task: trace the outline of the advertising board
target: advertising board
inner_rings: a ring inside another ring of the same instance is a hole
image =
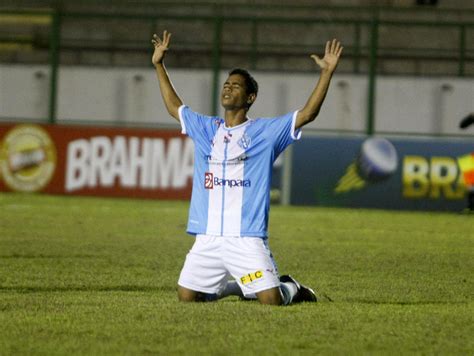
[[[375,208],[421,210],[448,210],[461,211],[466,205],[467,188],[464,179],[462,160],[474,151],[474,142],[467,140],[421,139],[366,137],[335,137],[316,136],[304,138],[294,146],[293,155],[292,189],[291,204]]]
[[[189,199],[191,190],[193,169],[193,142],[175,130],[171,131],[164,130],[54,125],[18,124],[0,124],[0,191],[37,192],[56,194],[87,195],[172,199]]]

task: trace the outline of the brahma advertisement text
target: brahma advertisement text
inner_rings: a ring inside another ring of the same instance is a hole
[[[77,126],[14,124],[0,124],[0,191],[41,192],[57,194],[115,196],[127,196],[148,198],[188,199],[191,191],[193,168],[193,142],[176,131],[145,129],[82,127]]]

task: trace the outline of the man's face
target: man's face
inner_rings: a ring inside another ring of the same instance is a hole
[[[243,108],[247,108],[253,101],[253,94],[249,95],[246,94],[246,87],[244,78],[238,74],[230,75],[224,84],[221,95],[221,103],[225,110],[234,110]]]

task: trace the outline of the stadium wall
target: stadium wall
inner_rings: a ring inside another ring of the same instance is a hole
[[[0,191],[41,192],[55,194],[94,195],[167,199],[188,199],[191,191],[192,163],[192,142],[180,134],[176,123],[170,119],[163,106],[153,70],[62,67],[60,73],[58,110],[59,116],[58,125],[44,124],[48,105],[48,67],[4,66],[0,67],[0,115],[5,123],[0,125]],[[376,136],[389,138],[396,158],[383,156],[386,152],[375,144],[367,157],[394,163],[393,170],[380,177],[367,174],[359,163],[364,144],[374,138],[365,136],[367,82],[365,77],[353,75],[336,75],[319,119],[304,129],[303,139],[285,157],[292,166],[292,174],[286,177],[280,161],[275,170],[274,189],[276,200],[287,194],[289,203],[319,205],[420,210],[462,210],[466,192],[460,160],[474,151],[472,130],[459,131],[459,120],[474,109],[472,80],[452,77],[436,78],[381,77],[377,84],[376,121]],[[259,99],[251,111],[252,116],[275,116],[300,107],[314,84],[315,77],[304,74],[280,75],[268,72],[255,72],[261,86]],[[172,70],[173,79],[186,103],[197,111],[208,113],[211,107],[212,73],[207,71]],[[450,138],[432,136],[438,134],[457,135]],[[292,193],[280,191],[286,185]],[[407,134],[424,135],[424,139],[411,136]],[[227,77],[223,71],[220,79]],[[77,122],[89,124],[77,126]]]
[[[169,117],[161,101],[157,80],[152,69],[113,69],[82,67],[61,67],[59,74],[58,97],[58,123],[84,122],[94,124],[104,123],[118,125],[147,125],[178,126]],[[375,108],[375,132],[429,135],[473,135],[458,128],[459,120],[467,114],[474,111],[474,88],[471,78],[441,77],[420,78],[415,77],[381,76],[377,80]],[[0,117],[8,121],[26,118],[44,121],[47,116],[49,93],[49,66],[0,65]],[[368,81],[366,76],[340,74],[335,76],[325,104],[317,121],[310,124],[308,129],[329,130],[343,130],[358,133],[366,133],[367,103],[367,91]],[[315,84],[316,76],[298,73],[255,72],[260,85],[259,98],[250,112],[253,117],[278,115],[301,107]],[[212,104],[212,71],[182,70],[171,70],[173,80],[186,104],[199,112],[210,113]],[[226,77],[226,72],[220,72],[221,83]]]

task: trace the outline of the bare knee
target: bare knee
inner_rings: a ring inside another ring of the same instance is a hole
[[[179,286],[178,287],[178,297],[179,301],[186,302],[213,302],[217,300],[218,298],[216,294],[211,294],[200,292],[199,292],[192,290]]]
[[[256,294],[258,299],[261,304],[272,305],[279,305],[283,304],[282,295],[281,297],[280,288],[276,287],[257,293]]]
[[[197,298],[197,292],[180,286],[178,286],[178,297],[179,301],[184,302],[195,302]]]

